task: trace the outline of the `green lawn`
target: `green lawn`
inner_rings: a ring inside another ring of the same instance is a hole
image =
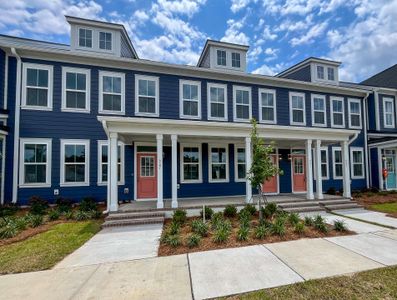
[[[386,213],[397,213],[397,202],[389,202],[391,203],[375,204],[371,205],[370,208],[370,209]]]
[[[365,299],[397,299],[397,267],[390,267],[363,272],[350,276],[343,276],[317,280],[313,280],[287,286],[259,291],[231,297],[224,299],[242,299],[246,300],[273,299],[338,299]]]
[[[26,240],[12,244],[0,247],[0,274],[16,273],[42,270],[49,269],[66,256],[84,244],[89,239],[99,231],[101,222],[97,220],[92,221],[64,223],[53,226],[50,230],[36,235]]]

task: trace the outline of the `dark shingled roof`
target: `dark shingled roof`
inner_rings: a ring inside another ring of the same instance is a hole
[[[397,88],[397,63],[389,68],[384,70],[381,72],[367,79],[360,83],[360,84],[364,85],[380,87],[391,88]]]
[[[370,138],[368,142],[369,145],[374,144],[382,143],[384,142],[388,142],[397,141],[397,138],[395,137],[383,137],[381,138],[376,138],[372,139]]]

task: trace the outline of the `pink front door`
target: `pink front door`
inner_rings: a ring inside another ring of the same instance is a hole
[[[157,180],[156,163],[156,159],[157,155],[154,153],[137,153],[137,199],[153,198],[157,198]]]
[[[262,192],[267,193],[277,193],[278,191],[278,177],[276,176],[274,176],[267,181],[266,180],[262,186]],[[271,158],[274,165],[277,165],[277,155],[272,155]]]
[[[306,181],[305,166],[305,156],[303,155],[294,155],[296,156],[292,156],[292,169],[293,177],[292,175],[293,185],[293,192],[305,192],[306,190]]]

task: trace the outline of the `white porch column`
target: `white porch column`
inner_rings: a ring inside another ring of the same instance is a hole
[[[342,144],[342,152],[343,172],[343,196],[346,198],[351,198],[351,190],[350,169],[349,149],[349,145],[347,141],[343,141]]]
[[[315,157],[315,164],[317,177],[316,180],[316,195],[317,199],[321,199],[320,200],[324,198],[323,194],[322,185],[322,179],[321,160],[321,140],[316,140]]]
[[[311,141],[310,139],[306,141],[306,181],[307,193],[307,198],[308,200],[312,200],[314,199],[313,188],[313,173],[312,154],[312,139]]]
[[[172,208],[177,208],[178,206],[177,193],[177,135],[171,135],[172,147]]]
[[[163,136],[162,134],[158,134],[156,135],[157,145],[157,208],[162,208],[164,207],[163,198]]]
[[[246,137],[245,142],[245,152],[246,168],[246,172],[248,173],[251,167],[252,160],[251,155],[252,155],[251,142],[251,137]],[[252,187],[250,182],[247,178],[246,180],[246,203],[252,203]]]
[[[118,137],[117,133],[110,133],[109,144],[109,155],[108,159],[109,161],[110,175],[108,181],[110,184],[110,200],[109,211],[114,212],[118,210],[118,146],[117,148],[118,142]]]

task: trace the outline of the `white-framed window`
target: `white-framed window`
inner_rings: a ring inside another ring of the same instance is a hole
[[[99,113],[106,114],[125,114],[125,73],[120,73],[104,71],[99,71]]]
[[[331,126],[334,127],[338,127],[342,128],[345,127],[344,105],[344,99],[340,97],[331,97]]]
[[[90,140],[68,140],[64,139],[66,140],[61,140],[61,163],[60,186],[89,186],[89,174]]]
[[[385,98],[387,97],[383,98],[383,109],[384,123],[384,127],[387,128],[394,128],[395,126],[395,114],[394,109],[395,111],[394,104],[394,99],[392,98]]]
[[[245,182],[246,180],[247,173],[246,166],[246,158],[245,147],[243,146],[235,145],[234,149],[235,149],[234,157],[235,159],[235,182]]]
[[[329,81],[335,81],[335,68],[333,67],[327,67],[327,77]]]
[[[98,185],[102,185],[107,183],[108,179],[109,163],[109,152],[108,141],[98,141]],[[124,185],[125,179],[124,169],[125,161],[124,156],[125,151],[125,147],[124,143],[118,141],[118,163],[117,161],[118,167],[117,171],[118,177],[118,185]]]
[[[333,178],[336,179],[343,179],[343,165],[342,152],[341,147],[332,147],[333,165]]]
[[[306,124],[305,103],[305,94],[303,93],[290,92],[289,94],[290,106],[290,124],[295,125],[304,125]]]
[[[233,105],[234,121],[240,121],[249,122],[252,116],[251,104],[252,102],[251,94],[251,89],[250,87],[238,86],[233,86]]]
[[[90,69],[85,69],[66,67],[62,67],[62,111],[81,112],[89,112],[90,110]]]
[[[52,141],[51,139],[29,138],[22,138],[20,141],[20,179],[19,181],[20,187],[51,187],[51,171]]]
[[[159,78],[157,77],[141,75],[135,75],[135,93],[136,97],[135,106],[135,114],[142,116],[154,116],[159,117]]]
[[[53,76],[53,66],[29,63],[23,63],[22,90],[22,108],[28,109],[43,110],[52,110],[52,104]]]
[[[320,155],[321,161],[320,160],[321,167],[322,180],[328,180],[329,178],[329,173],[328,154],[328,147],[320,147]],[[317,168],[314,168],[314,178],[317,179]],[[316,149],[313,149],[313,157],[316,157]]]
[[[83,28],[79,28],[78,33],[79,33],[78,42],[79,47],[88,48],[92,48],[93,46],[93,31],[90,29]]]
[[[233,52],[231,54],[232,63],[232,67],[236,68],[240,68],[241,67],[241,63],[240,54],[241,53]]]
[[[208,149],[209,153],[209,182],[229,182],[229,168],[228,149],[228,145],[209,145]]]
[[[207,93],[208,103],[208,120],[228,121],[227,106],[227,84],[222,84],[208,83],[208,89]]]
[[[216,53],[217,53],[217,65],[222,66],[226,66],[227,64],[226,56],[227,58],[227,52],[224,50],[220,50],[218,49]]]
[[[201,148],[201,144],[181,144],[180,159],[180,165],[181,183],[202,183],[202,163]]]
[[[317,78],[317,79],[321,79],[323,80],[325,79],[324,74],[324,66],[318,65],[316,66]]]
[[[179,83],[180,108],[180,118],[197,119],[201,119],[201,81],[180,80]]]
[[[275,90],[265,89],[258,89],[259,107],[259,121],[262,123],[266,123],[275,124],[277,123],[276,110],[276,92]]]
[[[112,33],[108,32],[99,31],[99,49],[104,50],[111,51],[112,49]]]
[[[361,103],[360,99],[353,99],[349,98],[348,101],[349,124],[349,127],[352,128],[360,128],[362,127],[361,118]]]
[[[327,126],[326,107],[326,97],[323,95],[312,94],[311,96],[312,114],[312,124],[316,126],[320,126],[323,127]]]
[[[351,175],[352,179],[360,179],[364,178],[364,155],[363,148],[357,147],[352,147],[351,146],[350,151]]]

